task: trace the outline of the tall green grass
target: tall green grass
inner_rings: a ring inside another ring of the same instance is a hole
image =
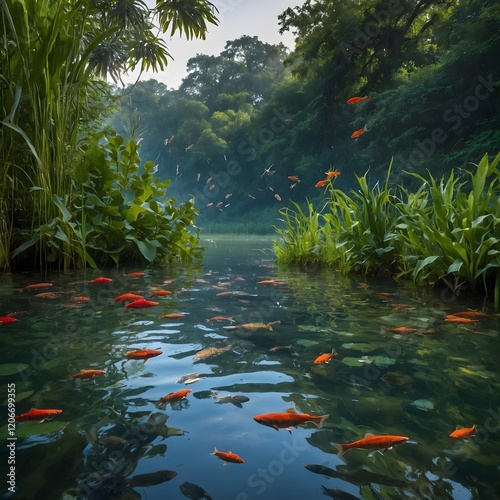
[[[383,186],[378,183],[371,189],[366,175],[356,178],[360,189],[346,193],[329,184],[327,204],[318,212],[309,201],[305,212],[295,203],[295,210],[286,208],[281,211],[286,229],[277,230],[278,238],[273,248],[278,262],[293,265],[315,264],[333,266],[344,272],[361,272],[365,274],[389,274],[397,278],[411,279],[417,285],[445,285],[455,293],[465,288],[492,295],[496,309],[500,303],[500,172],[498,168],[500,153],[491,161],[485,154],[473,171],[466,171],[458,178],[452,170],[448,178],[437,180],[429,173],[427,178],[413,174],[422,184],[416,192],[410,192],[401,186],[390,187],[390,166]]]

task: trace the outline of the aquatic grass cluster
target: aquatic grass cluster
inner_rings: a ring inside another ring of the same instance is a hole
[[[463,176],[458,176],[452,171],[449,176],[438,181],[429,173],[427,179],[417,174],[411,174],[423,183],[414,194],[398,184],[395,188],[389,185],[390,167],[383,187],[378,183],[372,188],[368,187],[367,174],[357,178],[360,190],[347,193],[333,187],[333,182],[328,184],[329,201],[319,213],[308,201],[308,214],[295,204],[296,210],[281,209],[285,229],[277,230],[278,240],[274,242],[274,249],[278,262],[294,265],[331,265],[344,272],[361,272],[365,274],[388,274],[400,278],[410,278],[417,285],[443,284],[456,293],[465,286],[473,292],[482,291],[487,294],[493,292],[495,307],[500,304],[500,243],[499,154],[491,163],[485,154],[473,172],[467,170]]]

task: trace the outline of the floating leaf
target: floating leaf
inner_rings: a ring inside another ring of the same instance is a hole
[[[21,372],[27,368],[29,367],[29,365],[22,363],[9,363],[1,365],[0,366],[0,376],[7,376],[16,374]]]

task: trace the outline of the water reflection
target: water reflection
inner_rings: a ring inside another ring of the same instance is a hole
[[[114,271],[107,273],[114,281],[102,284],[90,283],[96,276],[79,272],[40,277],[11,275],[0,277],[0,316],[15,312],[17,321],[2,325],[0,379],[6,396],[8,383],[16,383],[16,414],[35,408],[62,408],[62,415],[44,423],[26,422],[16,427],[16,486],[20,498],[212,498],[350,498],[494,498],[500,487],[498,476],[500,416],[498,370],[498,316],[490,312],[475,323],[447,323],[444,316],[483,305],[387,282],[344,278],[325,270],[281,270],[274,267],[271,255],[261,251],[270,241],[235,239],[210,245],[203,263],[169,269],[147,269],[144,276],[130,277]],[[252,418],[262,413],[282,412],[291,407],[311,415],[330,415],[319,430],[310,423],[289,433],[258,425]],[[363,437],[366,433],[408,435],[410,443],[369,457],[367,450],[352,450],[340,460],[332,443],[346,443]],[[132,310],[113,300],[122,293],[134,293],[148,298],[157,289],[168,289],[173,294],[154,297],[159,306]],[[224,466],[210,454],[215,448],[240,454],[245,464]],[[478,435],[463,442],[448,437],[458,424],[467,427],[477,424]],[[160,349],[163,354],[147,360],[125,360],[125,352],[137,349]],[[167,394],[188,388],[193,391],[184,400],[158,408],[154,404]],[[36,291],[24,290],[27,284],[50,280],[53,297],[36,297]],[[106,374],[90,380],[71,378],[82,369],[102,369]],[[339,354],[326,364],[314,364],[315,359],[335,347]],[[160,317],[181,312],[183,318]],[[7,426],[2,423],[2,438],[7,437]]]

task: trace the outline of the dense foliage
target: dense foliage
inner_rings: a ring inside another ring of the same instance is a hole
[[[442,283],[455,293],[464,289],[493,293],[496,308],[500,303],[500,176],[500,153],[490,164],[486,154],[473,171],[466,171],[458,178],[453,171],[448,177],[437,180],[430,173],[426,178],[413,174],[422,183],[414,193],[401,186],[390,187],[389,183],[390,169],[385,183],[370,189],[367,184],[367,176],[357,177],[358,188],[347,193],[334,187],[333,180],[327,185],[328,201],[320,212],[310,203],[306,214],[297,204],[293,209],[281,209],[285,229],[278,229],[279,238],[273,246],[279,262],[295,265],[319,264],[332,266],[344,272],[359,271],[367,274],[409,277],[417,284],[429,284]]]
[[[153,10],[141,1],[93,1],[1,0],[0,5],[2,40],[0,51],[0,150],[2,169],[0,176],[0,269],[15,264],[46,266],[51,262],[64,267],[97,263],[90,255],[101,249],[100,261],[111,255],[117,261],[116,249],[124,248],[124,256],[133,254],[123,240],[134,242],[143,257],[151,260],[156,239],[145,241],[151,222],[148,217],[134,219],[135,228],[126,227],[115,242],[105,239],[92,243],[96,229],[89,229],[90,220],[83,216],[83,210],[91,212],[97,207],[88,201],[97,196],[105,206],[119,201],[111,195],[96,191],[91,178],[82,178],[81,174],[89,163],[89,152],[101,148],[101,152],[92,166],[95,177],[108,177],[114,146],[106,144],[96,130],[102,129],[101,117],[112,100],[109,87],[103,79],[109,76],[117,81],[124,70],[137,68],[142,70],[166,68],[169,56],[165,43],[158,35],[158,31],[183,32],[187,38],[206,36],[207,22],[216,24],[213,5],[206,0],[170,1],[158,0]],[[176,219],[180,217],[184,228],[191,225],[194,212],[190,204],[174,209],[174,200],[163,198],[166,184],[156,185],[155,193],[141,196],[140,191],[148,192],[152,169],[146,166],[144,177],[127,177],[127,185],[121,185],[122,190],[135,189],[136,195],[121,201],[131,210],[137,209],[137,202],[148,203],[153,212],[164,210],[169,221],[162,237],[179,238],[181,248],[191,237],[185,229],[181,231]],[[139,160],[127,148],[136,148],[132,140],[121,153],[130,165],[139,165]],[[163,205],[152,205],[156,195],[162,196]],[[110,184],[120,182],[120,172]],[[92,220],[99,230],[101,221]],[[92,252],[85,247],[93,243]],[[144,219],[145,228],[138,227]]]

